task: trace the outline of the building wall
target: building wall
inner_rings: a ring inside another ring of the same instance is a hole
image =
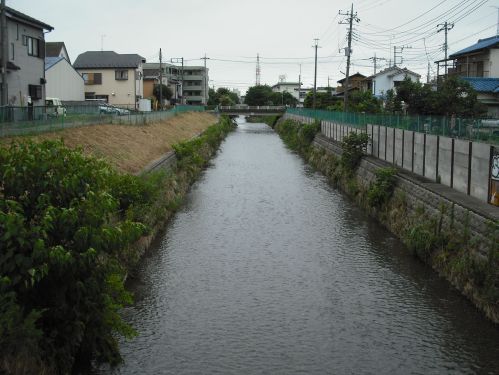
[[[85,93],[85,88],[83,79],[79,73],[69,64],[67,60],[63,59],[46,71],[46,97],[58,98],[65,101],[83,101],[85,98],[84,91]]]
[[[377,96],[386,94],[387,91],[394,88],[394,81],[402,81],[405,79],[406,75],[405,73],[400,73],[393,76],[389,76],[394,72],[388,72],[373,78],[373,94]],[[419,78],[411,74],[407,74],[407,75],[412,81],[419,82]]]
[[[272,87],[272,91],[275,92],[284,93],[282,92],[287,92],[290,94],[299,101],[300,101],[299,93],[299,86],[298,84],[294,85],[283,85],[279,84],[277,85]],[[302,98],[301,102],[303,102]]]
[[[134,89],[138,97],[143,97],[144,93],[143,87],[142,70],[142,65],[137,69],[128,68],[128,80],[115,80],[115,70],[126,70],[124,69],[86,69],[82,68],[77,70],[80,74],[87,73],[102,73],[102,84],[85,85],[85,93],[93,92],[97,95],[108,95],[108,102],[113,105],[125,106],[130,108],[135,106]],[[134,80],[135,75],[138,79]]]
[[[499,77],[499,49],[491,49],[490,52],[490,66],[489,64],[490,73],[489,77],[494,78],[495,78]]]
[[[33,105],[44,105],[45,101],[44,85],[40,82],[44,76],[44,34],[42,29],[38,29],[9,19],[7,19],[9,47],[9,60],[22,69],[15,71],[8,71],[7,76],[8,94],[9,104],[13,106],[23,106],[27,105],[27,99],[29,94],[28,85],[42,85],[42,98],[38,100],[33,100]],[[28,47],[23,44],[23,35],[39,39],[40,57],[28,56]],[[14,47],[14,56],[12,56],[12,44]]]

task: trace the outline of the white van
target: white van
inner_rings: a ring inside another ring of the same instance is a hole
[[[66,109],[63,105],[61,100],[58,98],[51,98],[47,97],[45,101],[47,112],[48,115],[57,117],[60,116],[66,116]]]

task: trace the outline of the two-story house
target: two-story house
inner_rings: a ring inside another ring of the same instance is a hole
[[[419,82],[421,76],[418,74],[405,68],[401,68],[397,66],[391,66],[371,76],[366,78],[366,81],[371,81],[370,85],[373,95],[379,97],[386,95],[387,91],[395,89],[399,84],[407,78],[414,82]]]
[[[1,91],[2,105],[18,106],[35,105],[44,105],[45,101],[45,71],[44,67],[45,49],[44,31],[52,31],[53,27],[45,23],[35,19],[12,8],[6,6],[6,23],[7,35],[1,35],[1,39],[6,38],[8,45],[8,53],[6,65],[5,80],[0,87]],[[2,61],[5,56],[0,56]]]
[[[358,72],[354,74],[349,76],[348,85],[348,90],[349,92],[361,90],[362,84],[366,76]],[[346,88],[346,78],[344,78],[336,82],[340,85],[336,88],[336,95],[339,96],[343,96]]]
[[[131,108],[137,108],[139,99],[143,98],[143,65],[146,59],[137,54],[119,54],[113,51],[87,51],[78,56],[73,65],[76,70],[82,75],[85,86],[85,99],[99,99],[114,105]]]

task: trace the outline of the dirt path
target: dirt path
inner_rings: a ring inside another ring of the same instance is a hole
[[[207,113],[193,112],[181,114],[170,119],[153,124],[136,126],[124,125],[98,125],[67,129],[60,131],[29,136],[1,139],[0,144],[8,144],[14,141],[29,139],[36,141],[51,139],[62,139],[68,147],[81,147],[86,154],[104,158],[119,170],[130,173],[137,173],[152,161],[157,159],[172,149],[172,145],[180,141],[189,139],[198,134],[217,121],[216,116]]]

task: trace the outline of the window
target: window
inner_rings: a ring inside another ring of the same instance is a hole
[[[115,73],[115,79],[118,80],[128,80],[128,70],[116,70]]]
[[[15,53],[15,47],[14,43],[11,43],[10,46],[10,60],[14,61],[15,56],[14,51]]]
[[[31,56],[39,57],[40,56],[39,45],[39,40],[35,38],[30,37],[26,37],[27,47],[28,51],[28,55]]]
[[[85,85],[98,85],[102,84],[102,73],[82,73],[82,77],[84,80]]]
[[[25,35],[23,35],[22,38],[22,42],[23,46],[27,46],[28,44],[28,37]]]
[[[19,24],[16,24],[16,40],[19,40]]]
[[[30,85],[28,86],[29,92],[29,96],[30,96],[32,100],[38,100],[42,98],[42,86],[40,85]]]

